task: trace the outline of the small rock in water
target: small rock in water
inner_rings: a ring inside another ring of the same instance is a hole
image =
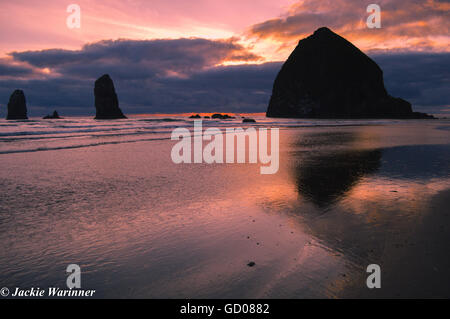
[[[231,119],[236,118],[227,114],[224,114],[216,113],[212,115],[211,118],[216,119]]]
[[[246,265],[250,267],[251,267],[255,266],[255,262],[251,261],[253,262],[250,262]]]
[[[47,115],[42,118],[44,119],[61,119],[61,118],[56,110],[55,110],[52,115]]]
[[[253,119],[249,118],[244,118],[243,121],[243,123],[255,123],[257,122]]]

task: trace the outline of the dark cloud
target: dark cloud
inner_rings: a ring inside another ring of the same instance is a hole
[[[24,65],[20,65],[12,64],[10,63],[12,62],[6,59],[0,59],[0,78],[3,77],[27,76],[28,76],[34,73],[32,68],[28,66]]]
[[[270,97],[273,81],[277,73],[281,66],[281,63],[267,63],[260,65],[246,65],[219,67],[212,68],[202,72],[195,73],[188,79],[170,78],[160,82],[158,86],[154,89],[154,97],[159,96],[164,97],[165,106],[159,101],[154,104],[156,108],[162,107],[161,111],[168,110],[172,112],[209,112],[213,111],[222,112],[264,112]]]
[[[450,112],[450,53],[415,53],[403,54],[391,54],[373,55],[372,57],[380,66],[384,73],[385,85],[389,93],[394,96],[404,97],[410,101],[416,110],[427,111],[434,113],[445,113],[441,110],[446,107],[448,108],[447,112]]]
[[[89,77],[94,78],[98,76],[98,72],[105,73],[109,70],[114,70],[117,77],[126,77],[130,75],[134,78],[177,76],[181,77],[221,63],[225,61],[258,61],[262,59],[236,42],[236,39],[218,40],[210,40],[198,38],[187,39],[133,40],[107,40],[85,45],[81,50],[70,50],[54,49],[38,51],[15,52],[9,53],[15,60],[28,63],[34,67],[51,69],[52,72],[72,77]]]
[[[86,46],[80,51],[56,50],[17,52],[10,55],[15,59],[6,64],[0,64],[4,76],[0,77],[0,116],[4,116],[6,104],[12,91],[17,88],[25,89],[31,116],[40,116],[56,108],[63,114],[94,114],[93,88],[95,79],[105,73],[109,73],[114,81],[122,109],[126,113],[225,112],[265,112],[274,80],[282,62],[225,66],[217,66],[221,62],[244,57],[255,57],[248,50],[237,44],[234,40],[218,41],[199,39],[180,39],[176,40],[137,41],[122,40],[118,41],[104,41]],[[449,82],[450,54],[378,54],[372,56],[384,71],[386,87],[391,94],[410,100],[415,108],[424,111],[438,109],[450,104]],[[46,68],[51,69],[51,74],[39,73],[38,77],[23,77],[28,72],[35,72]],[[23,64],[22,70],[11,62]]]

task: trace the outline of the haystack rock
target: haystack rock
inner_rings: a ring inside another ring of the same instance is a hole
[[[24,93],[22,90],[15,90],[11,95],[8,104],[8,109],[7,120],[13,120],[28,119],[27,114],[26,101]]]
[[[95,81],[95,85],[94,92],[95,99],[96,115],[95,119],[121,119],[126,118],[119,107],[118,99],[113,82],[109,75],[105,74]]]
[[[426,114],[412,111],[411,104],[403,99],[390,96],[384,87],[383,72],[375,62],[351,43],[326,27],[322,27],[315,31],[313,35],[301,40],[282,67],[275,80],[271,97],[266,115],[270,117],[303,118],[433,118]]]

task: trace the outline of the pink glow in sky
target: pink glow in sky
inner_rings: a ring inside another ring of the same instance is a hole
[[[350,1],[346,0],[192,0],[110,0],[106,1],[72,0],[68,1],[54,0],[14,0],[0,3],[0,58],[14,51],[40,50],[54,48],[77,50],[85,44],[102,40],[127,39],[139,40],[195,37],[210,39],[225,39],[234,38],[260,56],[265,57],[264,61],[277,61],[285,59],[295,46],[298,40],[310,34],[319,27],[328,26],[354,43],[364,51],[411,51],[446,52],[450,50],[450,19],[449,21],[450,4],[444,0],[402,0],[378,0],[382,13],[382,29],[367,29],[365,22],[367,16],[366,7],[370,2],[359,0]],[[73,2],[81,7],[81,29],[68,29],[65,21],[70,14],[66,12],[67,6]]]
[[[108,39],[128,38],[135,39],[173,38],[188,37],[217,38],[227,38],[238,35],[249,26],[280,14],[290,6],[291,0],[229,0],[225,1],[209,0],[170,0],[138,0],[120,1],[116,0],[100,1],[75,0],[67,1],[48,0],[44,1],[32,0],[17,0],[0,3],[0,27],[2,31],[0,45],[0,56],[12,51],[35,50],[51,48],[78,49],[85,43]],[[67,6],[72,3],[78,4],[81,8],[81,29],[70,29],[66,27],[66,20],[69,15],[66,11]]]

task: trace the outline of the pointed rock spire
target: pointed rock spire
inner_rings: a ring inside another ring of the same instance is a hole
[[[126,118],[119,107],[119,103],[113,82],[109,75],[105,74],[95,81],[95,86],[94,91],[95,101],[96,115],[95,119],[121,119]]]
[[[27,114],[26,100],[25,97],[24,92],[21,90],[15,90],[11,95],[8,104],[8,109],[7,120],[13,120],[28,119]]]

